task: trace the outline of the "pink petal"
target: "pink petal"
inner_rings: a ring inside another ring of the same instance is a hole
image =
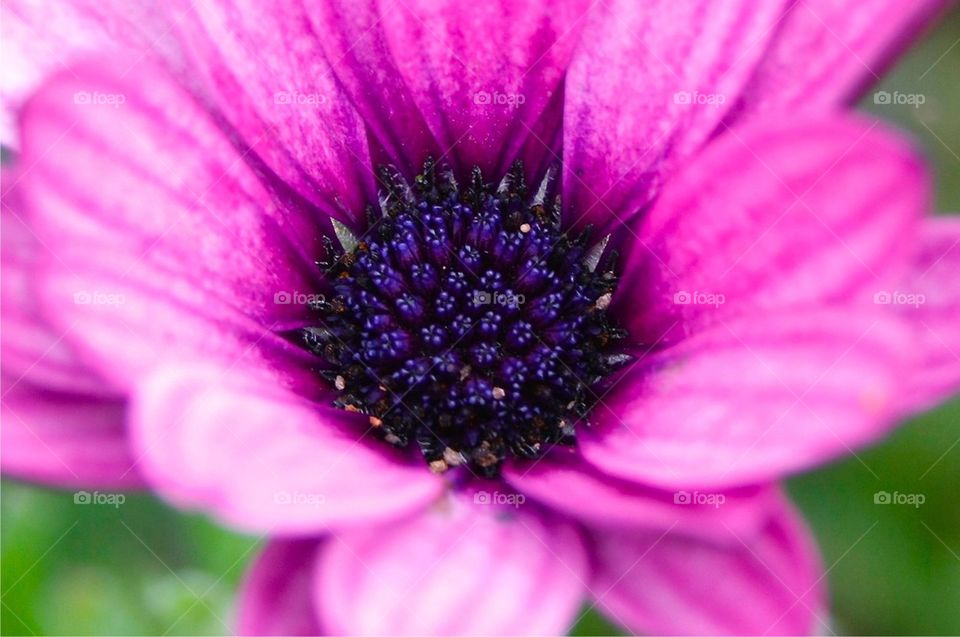
[[[65,334],[49,326],[40,314],[33,286],[39,253],[44,250],[21,217],[23,213],[18,190],[8,186],[17,178],[18,170],[4,170],[3,210],[0,214],[0,237],[2,244],[0,339],[2,344],[3,390],[2,467],[5,474],[55,485],[124,488],[138,486],[141,482],[127,444],[123,417],[125,401],[79,359],[65,341]]]
[[[921,216],[929,202],[927,176],[919,159],[899,137],[883,131],[874,123],[835,116],[820,116],[783,123],[779,119],[728,133],[716,141],[669,184],[647,217],[626,266],[618,300],[632,337],[643,344],[675,339],[702,323],[751,311],[812,303],[862,301],[872,305],[874,293],[889,288],[905,271]],[[644,312],[628,311],[633,307],[644,307]]]
[[[911,360],[910,333],[905,324],[880,306],[774,311],[722,322],[676,345],[640,359],[590,414],[603,426],[581,432],[578,443],[585,458],[605,473],[665,488],[715,488],[764,482],[848,452],[883,435],[894,424],[897,403]]]
[[[419,172],[426,157],[432,154],[439,155],[437,144],[415,101],[412,93],[404,81],[390,52],[376,0],[330,0],[316,4],[308,14],[315,31],[325,35],[317,41],[323,49],[331,68],[360,115],[387,154],[386,160],[393,163],[411,177]]]
[[[320,46],[326,33],[311,28],[309,3],[295,2],[266,4],[250,0],[183,0],[173,3],[185,14],[176,26],[200,86],[196,89],[236,129],[249,161],[263,161],[263,171],[275,179],[278,190],[293,188],[299,196],[323,210],[324,214],[362,220],[365,203],[375,199],[375,181],[367,148],[365,127],[346,96],[341,91]]]
[[[824,622],[825,603],[821,571],[816,549],[800,519],[784,499],[780,505],[767,510],[767,523],[754,536],[728,532],[724,541],[711,542],[674,533],[594,530],[591,534],[598,568],[591,589],[599,607],[612,618],[635,633],[712,635],[717,634],[769,634],[803,635],[830,629]]]
[[[202,509],[239,528],[288,534],[315,533],[331,526],[374,522],[416,511],[438,496],[444,485],[419,462],[408,462],[385,443],[374,440],[365,417],[329,407],[312,404],[278,387],[276,381],[264,372],[187,362],[159,369],[146,380],[132,402],[131,431],[144,473],[159,492],[185,508]]]
[[[417,517],[385,527],[361,529],[335,537],[325,544],[317,568],[319,604],[333,634],[394,635],[497,635],[564,634],[574,621],[584,594],[583,582],[587,577],[585,555],[578,535],[569,525],[539,516],[525,503],[516,507],[477,503],[470,495],[453,496]]]
[[[525,465],[508,465],[504,470],[504,478],[520,492],[556,510],[595,526],[616,528],[673,529],[696,536],[706,532],[708,540],[720,529],[725,536],[731,528],[736,532],[751,532],[762,522],[761,514],[776,492],[765,486],[750,486],[726,490],[718,497],[703,498],[687,492],[662,490],[605,475],[574,455],[558,453]]]
[[[317,539],[299,540],[272,540],[256,559],[242,586],[238,602],[238,634],[243,635],[317,635],[321,634],[314,607],[313,575],[318,546]]]
[[[960,386],[960,278],[960,217],[939,217],[927,220],[922,229],[921,242],[908,276],[898,289],[892,292],[896,294],[882,297],[895,303],[896,307],[915,327],[915,333],[910,346],[917,351],[919,360],[918,369],[911,374],[908,392],[904,398],[905,408],[910,411],[922,410],[956,394]]]
[[[799,110],[818,110],[845,102],[852,102],[870,85],[878,81],[892,61],[909,43],[918,30],[929,22],[948,3],[943,0],[862,0],[853,3],[842,0],[804,0],[790,4],[753,76],[742,92],[741,100],[730,119],[735,121],[762,112],[795,113]]]
[[[19,64],[4,74],[4,88],[15,108],[38,86],[45,75],[70,68],[86,55],[110,55],[127,75],[155,63],[160,63],[236,129],[249,162],[265,163],[262,173],[283,178],[282,190],[293,186],[297,195],[332,214],[344,216],[343,205],[359,215],[373,186],[364,125],[338,90],[320,48],[321,34],[313,33],[302,3],[291,3],[282,9],[237,1],[161,3],[74,0],[53,7],[15,0],[4,14],[6,39],[12,43]]]
[[[392,154],[401,156],[401,165],[417,168],[428,148],[464,172],[476,165],[491,173],[504,171],[519,154],[524,143],[547,153],[543,143],[530,135],[559,85],[578,39],[588,6],[586,0],[568,0],[548,5],[530,0],[471,3],[425,0],[399,2],[383,0],[369,3],[338,3],[313,15],[319,31],[335,35],[326,45],[328,57],[362,114]],[[419,110],[435,141],[428,141],[413,107]],[[410,148],[404,148],[406,135],[412,135]]]
[[[318,257],[320,227],[300,210],[273,198],[228,140],[194,101],[159,73],[152,74],[143,69],[121,81],[105,62],[77,68],[54,79],[32,100],[23,115],[23,176],[20,185],[38,241],[54,253],[46,255],[46,275],[36,282],[48,320],[112,382],[125,387],[153,364],[185,353],[236,360],[242,357],[288,363],[304,351],[273,334],[269,328],[302,321],[309,311],[305,305],[276,303],[276,293],[318,292],[312,259]]]
[[[19,136],[15,124],[16,112],[49,75],[68,69],[78,58],[108,51],[123,56],[130,71],[143,61],[160,62],[172,70],[183,69],[181,51],[173,36],[173,24],[179,17],[168,12],[168,7],[153,0],[72,0],[52,3],[33,0],[5,0],[0,7],[0,32],[3,38],[5,55],[1,86],[4,98],[3,145],[17,147]]]
[[[86,395],[53,391],[35,386],[26,381],[13,382],[4,375],[2,406],[2,453],[0,461],[4,475],[61,487],[108,488],[135,488],[143,485],[127,440],[124,423],[125,402],[118,398],[97,398]]]
[[[582,37],[583,46],[575,55],[566,79],[563,197],[573,224],[595,223],[605,229],[630,217],[656,194],[664,177],[676,163],[690,155],[706,140],[735,101],[761,53],[781,9],[781,3],[744,0],[695,0],[680,3],[670,0],[637,3],[627,0],[597,3]]]
[[[62,331],[53,329],[42,316],[34,287],[41,253],[48,252],[38,241],[23,217],[24,213],[18,190],[8,186],[19,178],[19,171],[15,168],[3,172],[3,209],[0,215],[0,239],[2,243],[2,267],[0,271],[0,302],[2,309],[0,316],[0,346],[2,350],[3,372],[11,387],[23,380],[46,389],[104,397],[113,395],[109,387],[80,360],[69,346]]]

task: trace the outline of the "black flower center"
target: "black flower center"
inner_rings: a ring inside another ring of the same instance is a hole
[[[369,415],[369,422],[386,442],[402,447],[415,444],[435,472],[464,464],[480,475],[495,476],[505,456],[538,457],[555,444],[574,444],[575,429],[596,401],[596,384],[631,358],[616,349],[626,333],[611,324],[606,310],[618,280],[612,269],[615,255],[602,256],[606,241],[589,246],[589,229],[572,238],[560,229],[559,202],[545,203],[549,178],[529,197],[520,165],[515,166],[496,189],[486,184],[477,168],[468,187],[459,187],[448,169],[439,173],[429,160],[411,188],[394,171],[382,170],[381,219],[368,212],[370,227],[362,242],[340,223],[334,225],[342,250],[327,241],[331,258],[322,264],[335,296],[317,305],[317,325],[304,331],[308,347],[328,362],[322,372],[338,389],[337,407]]]

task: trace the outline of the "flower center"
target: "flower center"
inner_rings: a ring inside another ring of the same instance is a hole
[[[341,223],[333,222],[342,250],[327,242],[331,258],[323,264],[335,297],[317,305],[318,325],[303,331],[308,347],[328,363],[323,373],[338,389],[337,407],[365,414],[382,439],[396,446],[416,445],[434,472],[463,464],[482,476],[495,476],[507,455],[535,459],[557,444],[573,445],[576,427],[596,401],[595,385],[631,358],[615,349],[627,333],[611,324],[606,310],[618,280],[613,271],[614,254],[602,259],[606,241],[588,246],[590,229],[572,238],[560,230],[559,201],[545,205],[549,175],[538,191],[529,197],[520,165],[515,166],[496,189],[484,183],[479,169],[474,169],[469,186],[459,187],[448,169],[439,174],[429,159],[412,187],[390,170],[382,170],[381,218],[371,218],[365,242],[357,240]]]

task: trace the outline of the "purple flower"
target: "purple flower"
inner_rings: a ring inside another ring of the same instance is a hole
[[[681,633],[806,633],[825,621],[822,577],[813,543],[775,481],[878,439],[903,417],[949,396],[960,380],[958,223],[928,218],[924,169],[904,140],[873,122],[836,111],[938,5],[934,2],[666,2],[472,3],[387,1],[282,7],[229,2],[69,5],[5,5],[4,24],[23,53],[7,94],[19,113],[20,154],[4,182],[4,472],[51,483],[149,487],[184,508],[203,510],[240,529],[272,536],[241,593],[240,629],[252,633],[558,633],[588,600],[632,631]],[[56,65],[44,51],[37,34],[59,43]]]

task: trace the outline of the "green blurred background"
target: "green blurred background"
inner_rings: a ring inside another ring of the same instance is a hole
[[[124,634],[194,635],[227,634],[232,623],[231,601],[244,570],[258,549],[258,539],[229,533],[198,516],[186,516],[147,496],[128,496],[123,506],[74,505],[72,492],[57,492],[5,480],[0,487],[2,510],[0,590],[2,605],[0,632],[5,635]],[[960,634],[960,399],[908,423],[885,443],[842,461],[790,480],[789,489],[815,531],[829,572],[834,629],[837,634]],[[921,107],[874,104],[871,93],[862,107],[914,133],[937,170],[937,210],[960,211],[960,11],[954,11],[904,56],[877,89],[926,96]],[[921,507],[873,504],[875,491],[924,494],[926,501]],[[588,613],[576,627],[575,634],[610,634],[618,631],[594,613]]]

